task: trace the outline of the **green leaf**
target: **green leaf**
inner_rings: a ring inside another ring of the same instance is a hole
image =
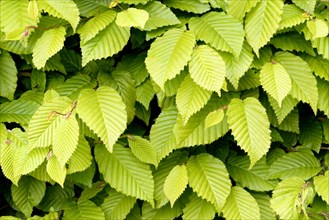
[[[197,84],[205,89],[217,92],[220,96],[220,91],[223,85],[225,78],[226,73],[225,63],[221,56],[213,49],[206,45],[202,45],[197,47],[194,51],[192,55],[191,61],[189,63],[189,70],[191,77]]]
[[[19,171],[17,172],[23,175],[31,172],[37,169],[45,160],[50,150],[49,148],[36,148],[34,149],[33,149],[26,154],[26,157],[21,160],[22,164],[25,164],[21,167],[23,168]]]
[[[165,0],[164,3],[169,7],[170,7],[181,10],[198,14],[201,14],[209,10],[210,10],[210,8],[209,4],[201,3],[200,1],[196,0],[187,0],[189,1],[183,0]]]
[[[149,15],[147,11],[141,9],[131,8],[126,9],[128,10],[122,11],[117,14],[116,23],[118,26],[127,27],[139,27],[143,29],[146,23],[149,18]]]
[[[303,147],[314,150],[315,152],[319,153],[322,141],[323,134],[321,125],[318,121],[312,120],[302,120],[300,124],[300,129],[299,142],[302,144],[302,148]]]
[[[43,34],[37,41],[33,49],[33,62],[35,66],[39,69],[44,67],[48,59],[54,55],[61,50],[64,45],[64,43],[66,32],[64,27],[61,27],[53,29],[49,30],[46,30]]]
[[[329,183],[329,173],[328,171],[324,174],[326,175],[321,175],[314,177],[314,183],[316,192],[321,196],[323,200],[327,202],[328,205],[329,201],[329,191],[328,187]]]
[[[141,219],[150,220],[169,219],[167,220],[178,218],[182,213],[183,207],[184,205],[180,203],[176,203],[172,209],[169,204],[166,205],[158,209],[152,208],[152,206],[148,203],[143,203],[142,210],[141,208],[142,217]]]
[[[14,100],[14,95],[17,85],[17,71],[14,60],[12,58],[9,53],[5,51],[1,51],[0,58],[0,67],[1,65],[0,74],[0,83],[1,87],[0,92],[0,96],[4,97],[10,100]]]
[[[11,186],[11,189],[13,200],[17,206],[18,209],[24,213],[25,217],[29,217],[32,213],[33,209],[33,207],[38,205],[41,201],[45,194],[46,189],[46,185],[45,182],[40,181],[30,176],[26,176],[22,177],[18,184],[18,186],[14,185]]]
[[[281,16],[281,20],[279,24],[279,28],[277,29],[281,30],[281,29],[293,27],[300,24],[304,22],[308,19],[309,16],[308,15],[304,13],[305,12],[296,6],[297,5],[291,4],[285,4],[283,7],[283,12]]]
[[[184,191],[187,186],[188,182],[188,178],[186,166],[184,165],[176,165],[170,172],[166,178],[165,182],[164,183],[164,193],[169,200],[171,204],[172,208],[174,204]]]
[[[149,108],[150,103],[153,98],[155,94],[152,83],[150,79],[148,79],[136,88],[136,101],[140,103],[148,110]]]
[[[228,197],[222,211],[223,211],[223,215],[226,219],[231,220],[241,220],[256,219],[260,219],[260,213],[257,201],[253,198],[251,194],[242,188],[238,186],[235,186],[231,188],[231,190],[230,194]]]
[[[27,9],[29,16],[35,20],[37,19],[39,15],[39,11],[37,2],[36,0],[33,0],[29,1],[28,5],[28,9]]]
[[[325,20],[321,19],[317,19],[313,20],[307,21],[307,27],[309,30],[311,34],[311,39],[313,40],[317,38],[327,37],[326,36],[328,35],[329,31],[329,27]]]
[[[122,109],[125,109],[125,106],[121,98],[117,92],[113,89],[109,87],[104,86],[98,88],[97,91],[90,89],[85,89],[81,91],[78,100],[77,108],[77,112],[79,116],[101,139],[104,143],[109,152],[113,152],[112,151],[113,146],[119,137],[124,131],[126,129],[127,117],[126,112]]]
[[[237,99],[233,99],[229,105],[227,114],[228,116],[228,121],[229,125],[232,130],[232,133],[235,139],[243,150],[247,152],[250,158],[250,168],[254,166],[254,165],[261,157],[265,155],[270,147],[270,126],[265,109],[257,99],[249,97],[244,100]]]
[[[300,196],[302,189],[302,188],[305,183],[301,178],[297,177],[294,177],[281,181],[273,192],[271,200],[270,199],[271,204],[271,208],[279,215],[281,219],[300,219]]]
[[[244,32],[243,27],[239,20],[231,16],[224,13],[214,12],[210,12],[200,18],[191,18],[189,22],[189,26],[191,30],[195,33],[197,40],[202,40],[209,44],[218,50],[229,52],[234,54],[235,58],[239,56],[243,45],[244,36]],[[233,35],[230,33],[236,33]]]
[[[328,109],[329,101],[328,97],[329,95],[329,85],[328,81],[326,81],[322,79],[317,79],[318,87],[319,98],[318,103],[318,108],[322,111],[329,117],[329,107]]]
[[[66,168],[61,165],[60,162],[60,161],[56,156],[51,153],[50,153],[47,165],[47,173],[49,174],[50,178],[54,180],[56,182],[63,187],[64,187],[64,183],[66,176],[67,172]]]
[[[109,193],[108,197],[105,198],[103,204],[102,202],[101,207],[105,215],[105,218],[108,219],[118,220],[119,219],[125,219],[127,215],[133,207],[136,202],[136,198],[130,197],[115,191],[115,190],[111,189]]]
[[[160,27],[172,25],[180,24],[180,22],[177,18],[175,14],[168,8],[165,5],[158,1],[152,1],[144,5],[137,8],[139,8],[144,10],[148,12],[149,15],[149,19],[147,20],[143,29],[144,30],[148,31],[156,29]]]
[[[278,29],[284,3],[280,0],[267,0],[265,1],[260,1],[256,7],[252,8],[250,12],[247,13],[245,23],[246,38],[248,42],[252,47],[257,56],[259,56],[259,49],[267,44],[273,35],[276,31]]]
[[[268,63],[263,66],[260,72],[260,81],[264,90],[272,96],[278,103],[281,108],[282,102],[282,101],[289,93],[292,87],[292,85],[290,77],[285,68],[280,64],[271,62],[272,63]]]
[[[67,162],[68,166],[67,173],[69,174],[86,170],[87,168],[91,166],[92,162],[92,157],[89,144],[88,143],[84,137],[80,135],[78,141],[77,146],[75,150],[70,158]]]
[[[193,49],[195,43],[195,39],[193,35],[190,31],[185,31],[178,29],[171,29],[165,33],[162,37],[159,37],[152,43],[145,61],[146,66],[152,78],[159,87],[164,91],[164,85],[166,81],[172,79],[184,69],[184,67],[190,59]]]
[[[209,128],[210,127],[218,124],[223,120],[224,116],[224,110],[221,108],[218,109],[209,113],[206,118],[205,121],[205,128]]]
[[[121,0],[120,2],[126,3],[129,4],[145,4],[150,0]]]
[[[329,50],[326,49],[329,47],[329,37],[324,37],[322,38],[318,38],[312,41],[312,44],[314,48],[316,48],[318,53],[322,55],[325,59],[329,59]]]
[[[187,163],[187,167],[189,183],[190,186],[199,196],[213,204],[218,212],[221,211],[228,196],[231,188],[231,184],[228,173],[223,162],[207,153],[203,153],[196,156],[191,156]]]
[[[127,43],[129,39],[130,35],[129,28],[117,26],[114,21],[107,26],[107,27],[102,30],[94,37],[90,40],[84,43],[81,43],[82,59],[82,66],[84,66],[90,61],[109,57],[114,55],[121,51]]]
[[[235,0],[231,0],[229,1],[226,9],[228,14],[242,21],[246,13],[250,11],[253,7],[255,7],[260,0],[246,1]]]
[[[277,101],[273,99],[270,95],[268,98],[269,98],[269,102],[273,109],[277,118],[278,123],[281,124],[284,120],[295,107],[297,104],[299,102],[290,95],[289,95],[285,98],[284,98],[280,107]]]
[[[76,204],[71,204],[69,208],[64,209],[64,211],[63,220],[77,219],[81,219],[100,220],[105,220],[105,217],[103,212],[101,208],[97,206],[92,202],[88,200],[84,200],[82,201],[78,201],[78,203]]]
[[[314,9],[316,4],[316,0],[292,0],[293,4],[294,3],[299,7],[307,12],[311,14],[313,14]]]
[[[258,191],[269,191],[274,189],[275,183],[268,180],[269,176],[269,167],[266,163],[265,157],[255,164],[252,169],[249,169],[250,161],[248,157],[244,156],[240,157],[233,157],[229,159],[227,164],[227,168],[231,176],[235,181],[240,183],[242,187],[246,187],[251,190]]]
[[[177,119],[177,115],[178,113],[176,108],[174,107],[169,107],[171,108],[164,109],[160,114],[158,118],[156,119],[155,124],[152,125],[150,132],[150,144],[156,148],[158,162],[163,158],[168,155],[171,151],[175,149],[176,145],[175,126]]]
[[[80,21],[79,12],[78,8],[74,1],[70,0],[52,1],[54,0],[39,0],[38,2],[38,6],[43,10],[49,14],[55,17],[64,19],[68,21],[71,25],[74,31],[77,27]]]
[[[91,81],[90,77],[87,75],[77,74],[68,79],[63,83],[56,87],[55,86],[56,93],[57,91],[60,96],[65,96],[69,97],[76,100],[81,90],[88,87],[89,84],[90,86]]]
[[[194,193],[193,193],[190,199],[189,203],[187,203],[183,211],[183,216],[182,216],[184,220],[187,219],[197,219],[210,220],[214,219],[216,211],[213,205],[207,201],[199,197]]]
[[[115,145],[113,149],[113,153],[109,153],[105,147],[101,145],[95,148],[95,155],[100,171],[103,175],[105,180],[114,188],[118,191],[123,193],[126,195],[131,196],[153,203],[154,182],[152,174],[149,165],[146,165],[136,158],[130,150],[119,145]],[[115,172],[112,171],[115,166]],[[116,174],[120,173],[120,175]]]
[[[188,121],[190,117],[206,105],[211,96],[211,92],[204,89],[194,82],[189,75],[187,75],[184,80],[181,84],[177,92],[176,99],[176,104],[179,112],[183,119],[185,125],[187,121]]]
[[[150,141],[148,141],[148,140],[138,136],[133,136],[129,135],[128,138],[129,147],[130,147],[133,154],[141,161],[145,163],[148,163],[152,164],[156,166],[158,165],[157,154],[155,147],[151,145]]]
[[[275,178],[286,179],[292,177],[296,177],[301,178],[306,180],[316,175],[321,169],[319,162],[315,156],[309,150],[305,150],[300,152],[291,152],[284,155],[275,161],[273,163],[270,167],[270,172],[271,178]]]
[[[260,212],[260,219],[272,220],[276,220],[277,219],[273,209],[269,206],[271,205],[270,201],[270,197],[265,193],[252,193],[253,198],[254,197],[258,204]]]
[[[311,72],[312,72],[308,64],[299,57],[292,54],[288,52],[279,52],[275,54],[275,59],[285,68],[289,75],[291,79],[292,83],[292,88],[290,94],[295,98],[304,102],[309,103],[312,108],[314,112],[317,112],[317,108],[318,98],[317,90],[318,90],[316,85],[317,83],[315,78]]]
[[[109,24],[113,22],[116,17],[117,13],[113,10],[108,10],[104,12],[97,15],[89,20],[82,26],[76,32],[80,34],[81,44],[85,44],[86,43],[93,38],[101,31],[106,28]]]
[[[302,54],[300,57],[305,61],[307,62],[310,67],[313,71],[315,75],[319,77],[328,81],[329,81],[329,60],[324,59],[320,56],[313,57],[313,56]]]

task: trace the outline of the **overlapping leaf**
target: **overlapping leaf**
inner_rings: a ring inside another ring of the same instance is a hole
[[[194,193],[193,193],[190,199],[189,203],[187,203],[183,211],[183,216],[182,216],[184,220],[187,219],[202,219],[207,220],[207,219],[211,220],[214,219],[216,211],[213,205],[209,202],[199,197]]]
[[[144,28],[144,27],[146,23],[149,18],[149,15],[147,11],[141,9],[131,8],[126,9],[128,10],[122,11],[117,14],[116,23],[118,26],[127,27],[137,27]]]
[[[228,2],[227,10],[226,8],[228,14],[233,15],[231,16],[238,18],[241,22],[244,17],[246,13],[250,11],[253,7],[255,7],[260,0],[249,1],[231,0]]]
[[[329,203],[329,191],[328,187],[329,183],[329,173],[328,171],[324,174],[326,175],[321,175],[314,177],[314,181],[315,189],[317,192],[323,199],[325,201],[328,203]]]
[[[132,152],[139,160],[143,162],[152,164],[156,166],[158,165],[157,154],[155,147],[152,145],[151,145],[150,141],[143,138],[139,136],[128,136],[128,142]]]
[[[285,4],[283,7],[283,11],[281,16],[281,20],[279,24],[279,29],[282,29],[292,27],[302,23],[306,21],[308,17],[302,10],[295,5],[293,4]]]
[[[8,98],[9,100],[13,100],[14,96],[14,93],[16,89],[17,83],[17,71],[14,60],[12,58],[9,53],[5,51],[1,51],[0,58],[0,67],[1,65],[0,74],[0,82],[1,86],[0,91],[0,96]]]
[[[182,0],[165,0],[164,2],[167,6],[185,11],[194,13],[199,14],[201,14],[209,10],[210,10],[210,8],[209,4],[203,3],[197,0],[188,0],[190,1]]]

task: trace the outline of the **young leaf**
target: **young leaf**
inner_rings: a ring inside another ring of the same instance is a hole
[[[64,188],[64,182],[66,177],[67,171],[65,167],[61,166],[59,159],[54,155],[53,156],[51,152],[50,154],[50,158],[48,159],[47,168],[47,173],[49,174],[50,178],[54,180],[56,182],[63,188]]]
[[[176,201],[184,191],[188,183],[188,179],[186,166],[184,165],[176,165],[170,172],[166,178],[165,182],[164,183],[164,193],[169,200],[171,204],[171,208],[172,207]]]
[[[276,220],[277,219],[274,211],[271,207],[270,198],[266,193],[252,193],[250,194],[254,197],[258,204],[260,212],[260,219],[272,220]]]
[[[242,21],[245,15],[245,13],[249,12],[253,7],[255,7],[260,0],[246,1],[235,0],[232,0],[228,1],[227,9],[226,9],[228,14]]]
[[[206,118],[205,121],[205,128],[209,128],[210,127],[218,124],[223,120],[224,116],[224,110],[221,108],[218,109],[214,111],[209,113]]]
[[[237,99],[233,99],[229,105],[227,113],[228,117],[228,122],[231,129],[234,137],[243,150],[247,152],[250,158],[250,168],[254,166],[254,165],[261,157],[265,155],[270,147],[270,126],[265,109],[257,99],[249,97],[244,100]]]
[[[190,187],[201,197],[205,199],[211,203],[215,206],[217,211],[219,212],[221,211],[228,196],[231,188],[231,184],[228,173],[223,162],[207,153],[203,153],[196,156],[191,156],[187,163],[187,168],[189,183]]]
[[[223,215],[226,219],[237,220],[246,220],[251,219],[260,220],[260,212],[258,204],[254,198],[247,191],[242,188],[238,186],[235,186],[231,188],[231,190],[230,194],[228,197],[222,211],[223,211]]]
[[[326,175],[321,175],[314,177],[314,183],[316,192],[321,196],[323,200],[327,202],[328,205],[329,203],[329,187],[328,189],[329,183],[329,171],[328,171],[324,174]]]
[[[65,36],[66,32],[64,27],[60,27],[58,28],[53,29],[49,30],[46,30],[43,34],[37,41],[33,49],[33,64],[39,69],[44,67],[48,59],[54,55],[61,50],[64,45]]]
[[[192,55],[191,61],[189,63],[189,70],[191,77],[197,84],[205,89],[217,92],[220,96],[220,91],[223,85],[225,79],[226,71],[225,63],[221,56],[213,49],[206,45],[202,45],[197,47],[194,51]]]
[[[314,72],[315,75],[327,81],[329,81],[329,60],[325,59],[324,59],[320,56],[313,57],[313,56],[302,54],[300,57],[305,61],[307,62],[310,67]]]
[[[252,47],[257,56],[259,56],[259,49],[265,45],[271,38],[276,31],[279,26],[279,23],[281,18],[282,10],[284,3],[280,0],[265,0],[259,2],[256,7],[252,8],[250,12],[247,13],[245,23],[246,38],[248,42]]]
[[[309,30],[311,34],[312,38],[312,40],[317,39],[315,38],[319,38],[326,37],[328,35],[329,31],[328,29],[329,29],[328,25],[325,20],[321,19],[317,19],[315,20],[311,20],[307,22],[307,27]]]
[[[183,211],[183,216],[182,216],[184,220],[193,219],[197,219],[210,220],[214,219],[216,211],[213,205],[209,202],[199,197],[194,193],[193,193],[190,199],[189,203],[187,203]]]
[[[133,154],[141,161],[145,163],[148,163],[152,164],[156,166],[158,165],[157,154],[155,147],[151,145],[150,141],[139,136],[130,136],[129,134],[128,139],[129,147],[130,147]]]
[[[109,87],[104,86],[98,88],[96,92],[92,89],[85,89],[81,91],[78,100],[77,108],[77,112],[79,116],[101,139],[104,143],[109,152],[113,152],[112,151],[113,146],[119,137],[124,131],[126,129],[127,117],[125,110],[125,106],[121,98],[117,92],[113,89]]]
[[[316,0],[292,0],[293,4],[294,3],[299,7],[307,12],[311,14],[313,14],[314,9],[316,4]]]
[[[158,37],[151,45],[151,47],[148,52],[148,55],[145,61],[146,66],[152,78],[163,91],[164,89],[164,85],[166,81],[172,79],[177,75],[184,69],[184,67],[190,59],[193,49],[195,43],[195,39],[193,35],[190,31],[185,31],[178,29],[171,29],[165,33],[162,37]]]
[[[65,208],[64,211],[63,220],[78,219],[100,220],[105,220],[105,217],[103,212],[102,209],[89,200],[81,200],[83,201],[79,201],[75,204],[76,203],[71,203],[69,207],[70,208]]]
[[[188,121],[190,117],[206,105],[211,96],[211,92],[204,89],[194,82],[189,75],[187,75],[181,84],[177,92],[176,98],[176,102],[177,108],[184,121],[184,125]]]
[[[292,4],[285,4],[283,7],[283,12],[281,16],[281,20],[279,24],[279,30],[286,28],[292,27],[302,23],[306,21],[308,17],[304,12],[304,11],[297,7],[296,5]]]
[[[0,74],[0,86],[1,84],[0,92],[0,96],[4,97],[10,100],[14,100],[14,93],[16,89],[17,85],[17,71],[14,60],[12,58],[9,53],[5,51],[1,51],[0,58],[0,67],[1,65]]]
[[[80,172],[85,170],[92,165],[92,157],[89,144],[88,143],[85,138],[81,135],[80,134],[78,141],[76,149],[73,153],[69,160],[67,162],[68,166],[67,173],[70,174],[77,172]]]
[[[148,203],[143,203],[142,210],[141,208],[142,218],[140,219],[150,219],[154,220],[163,219],[174,219],[179,217],[182,213],[183,208],[183,204],[178,202],[172,207],[168,204],[158,209],[152,208],[152,206]]]
[[[284,120],[295,107],[297,104],[299,102],[290,95],[289,95],[285,97],[282,102],[281,107],[279,105],[277,101],[273,98],[270,96],[268,96],[270,105],[271,105],[277,118],[279,124],[281,124]]]
[[[117,14],[116,23],[118,26],[127,27],[139,27],[143,29],[146,23],[149,18],[149,15],[147,11],[141,9],[131,8],[126,9],[128,10],[122,11]]]
[[[318,103],[318,108],[322,111],[329,117],[329,110],[328,105],[329,107],[329,98],[328,100],[329,92],[329,82],[325,80],[321,79],[317,79],[318,87],[319,98]]]
[[[175,8],[181,10],[198,14],[201,14],[209,10],[210,10],[210,8],[209,4],[201,3],[200,1],[196,0],[188,0],[190,1],[182,0],[165,0],[164,3],[169,7]]]
[[[148,79],[136,88],[136,101],[137,101],[142,104],[145,107],[148,111],[150,103],[153,98],[155,94],[152,83],[150,79]]]
[[[313,48],[316,48],[318,53],[322,55],[324,58],[328,60],[329,58],[329,50],[326,49],[329,47],[329,37],[324,37],[322,38],[318,38],[312,41]]]

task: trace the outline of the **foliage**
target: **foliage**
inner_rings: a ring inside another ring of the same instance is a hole
[[[329,218],[329,36],[329,3],[325,0],[84,0],[1,0],[0,33],[0,185],[0,219],[215,219],[309,219],[320,220]]]

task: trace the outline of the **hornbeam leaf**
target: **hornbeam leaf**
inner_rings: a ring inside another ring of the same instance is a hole
[[[165,0],[164,3],[169,7],[175,8],[181,10],[198,14],[201,14],[209,10],[210,10],[210,8],[209,4],[206,4],[201,2],[197,0],[188,0],[190,1],[182,0]]]
[[[251,11],[247,13],[245,23],[246,38],[248,42],[252,47],[257,56],[259,56],[259,49],[265,45],[270,39],[276,31],[278,29],[283,7],[284,5],[283,1],[279,0],[265,0],[259,2],[255,7],[251,9]]]
[[[165,182],[164,183],[164,193],[169,200],[171,204],[171,208],[172,207],[176,201],[184,191],[188,183],[188,179],[186,166],[184,165],[176,165],[170,172],[166,178]]]
[[[243,150],[247,152],[250,158],[250,168],[263,156],[265,155],[270,147],[271,140],[270,133],[270,125],[265,109],[257,99],[249,97],[244,100],[237,99],[233,99],[229,105],[227,113],[228,117],[228,121],[229,125],[232,130],[232,133],[238,144]]]
[[[46,185],[45,182],[36,179],[30,176],[23,176],[19,182],[17,186],[13,184],[11,188],[12,196],[12,198],[15,203],[15,204],[19,210],[23,212],[26,217],[30,217],[32,213],[33,209],[33,207],[38,205],[41,201],[45,194],[46,189]]]
[[[226,68],[225,63],[221,56],[215,50],[210,47],[206,45],[201,45],[196,48],[193,52],[191,61],[189,63],[189,70],[191,77],[194,81],[196,83],[205,89],[217,92],[220,96],[220,91],[223,86],[226,74]]]
[[[68,21],[71,25],[74,31],[77,27],[79,23],[80,19],[79,14],[79,10],[77,6],[74,1],[70,0],[62,0],[58,1],[48,0],[38,0],[38,4],[40,8],[51,15],[55,17],[62,18]]]
[[[279,106],[280,107],[281,107],[282,101],[289,93],[292,87],[292,85],[290,77],[286,70],[281,64],[277,63],[266,63],[262,68],[260,72],[260,81],[264,90],[268,93],[278,102]]]
[[[46,30],[43,34],[37,41],[33,49],[33,62],[35,66],[39,69],[44,67],[48,59],[54,55],[61,50],[64,45],[65,36],[66,32],[64,27],[61,27],[53,29],[49,30]]]
[[[164,90],[164,85],[166,81],[172,79],[177,75],[184,69],[184,67],[190,59],[195,43],[195,39],[193,34],[189,31],[185,31],[178,29],[171,29],[165,33],[162,37],[159,37],[152,43],[145,61],[146,67],[155,83],[160,86],[161,89]]]
[[[84,66],[90,61],[105,58],[112,56],[122,50],[127,43],[129,39],[130,35],[130,29],[126,27],[119,27],[114,21],[102,30],[94,37],[90,40],[81,45],[82,57],[82,66]]]
[[[289,95],[284,99],[283,99],[281,107],[279,105],[277,101],[275,100],[270,96],[267,98],[269,98],[269,102],[273,109],[277,118],[279,124],[281,124],[284,120],[295,107],[297,105],[298,101],[299,100],[294,99],[291,95]]]
[[[283,12],[281,16],[281,20],[279,26],[279,30],[295,26],[304,22],[308,19],[308,15],[305,14],[304,11],[297,7],[296,5],[292,4],[285,4],[283,7]]]
[[[321,79],[317,79],[318,85],[319,100],[318,101],[318,108],[322,111],[329,117],[329,98],[328,100],[329,94],[329,82],[325,80]]]
[[[246,220],[253,219],[257,220],[258,219],[260,220],[260,212],[258,204],[254,197],[248,192],[242,188],[238,186],[235,186],[231,188],[231,190],[230,194],[228,197],[222,211],[225,218],[229,220]]]
[[[189,75],[187,75],[181,84],[177,92],[176,98],[176,102],[177,108],[184,121],[184,125],[188,121],[190,117],[206,105],[211,96],[211,92],[204,89],[194,82]]]
[[[79,137],[78,144],[76,150],[75,150],[67,163],[68,165],[67,173],[70,174],[77,172],[81,172],[85,170],[92,165],[92,161],[93,157],[92,158],[90,147],[84,136],[80,135]]]
[[[213,205],[209,202],[199,197],[194,193],[193,193],[190,199],[189,203],[187,203],[183,211],[183,216],[182,216],[184,220],[193,219],[197,219],[210,220],[214,219],[216,212],[216,211]]]
[[[270,197],[265,193],[252,193],[253,198],[254,197],[258,204],[260,211],[260,219],[269,220],[275,220],[277,219],[274,211],[270,206],[271,205],[270,201]]]
[[[119,1],[124,3],[131,4],[145,4],[149,1],[151,0],[121,0]]]
[[[205,128],[208,128],[212,126],[216,125],[222,121],[224,117],[224,110],[221,108],[218,109],[209,113],[206,118],[205,121]]]
[[[314,183],[316,192],[321,196],[323,200],[327,202],[328,205],[329,203],[329,187],[328,189],[329,183],[329,171],[328,171],[324,174],[326,175],[321,175],[314,177]]]
[[[130,136],[129,134],[128,139],[129,147],[130,147],[133,154],[140,160],[145,163],[149,163],[154,165],[156,166],[158,165],[157,154],[155,147],[151,145],[150,141],[139,136]]]
[[[321,146],[323,138],[323,133],[321,123],[315,120],[306,119],[301,121],[300,125],[300,129],[299,142],[303,145],[301,146],[312,150],[313,150],[318,153],[319,153]],[[329,82],[328,85],[326,86],[329,86]]]
[[[275,59],[285,68],[291,79],[292,83],[292,88],[290,94],[295,98],[304,102],[309,103],[315,113],[317,112],[318,95],[318,91],[316,79],[312,73],[312,71],[306,62],[299,57],[288,52],[279,52],[275,54]]]
[[[227,9],[227,13],[240,20],[241,21],[242,21],[245,15],[245,13],[249,12],[253,7],[255,7],[260,0],[246,1],[235,0],[231,0],[229,1],[228,2]]]
[[[127,118],[127,114],[125,110],[125,106],[119,94],[115,90],[110,87],[102,86],[97,89],[97,91],[90,89],[85,89],[81,91],[78,100],[77,108],[77,112],[79,116],[101,139],[104,143],[109,152],[113,152],[112,151],[113,146],[119,137],[124,131],[126,128]]]
[[[76,203],[70,203],[69,208],[65,208],[64,211],[63,220],[79,219],[98,220],[105,220],[105,217],[103,212],[102,209],[89,200],[81,200],[83,201],[79,201],[75,204]]]
[[[64,188],[64,183],[66,176],[67,172],[66,167],[61,166],[59,159],[54,155],[51,153],[50,153],[46,169],[51,179],[52,179]]]
[[[115,145],[113,149],[113,153],[109,153],[103,145],[100,145],[95,147],[95,153],[96,161],[98,164],[100,172],[102,173],[106,182],[110,183],[111,187],[115,188],[116,190],[125,194],[126,195],[131,196],[147,201],[152,204],[154,202],[153,198],[154,188],[154,182],[150,167],[150,166],[138,160],[128,148],[125,148],[120,145]],[[120,173],[120,175],[116,174]]]
[[[50,148],[36,148],[27,153],[25,158],[22,159],[22,163],[25,165],[23,165],[21,170],[19,170],[17,171],[21,173],[17,173],[16,175],[20,174],[24,175],[34,171],[35,170],[44,162],[50,150]]]
[[[239,20],[231,16],[224,13],[213,12],[209,12],[200,18],[190,18],[189,25],[192,31],[196,34],[196,38],[204,41],[212,46],[218,50],[229,52],[234,54],[235,58],[239,56],[243,45],[244,37],[244,33],[243,26]],[[231,34],[234,33],[234,35]]]
[[[14,93],[16,89],[17,85],[17,71],[16,66],[14,61],[10,55],[7,51],[1,51],[0,58],[0,64],[1,68],[0,71],[0,86],[1,84],[0,91],[0,96],[5,97],[10,100],[14,100]]]
[[[321,19],[314,19],[316,20],[311,20],[307,22],[307,26],[311,34],[312,40],[317,39],[315,38],[319,38],[326,37],[328,35],[329,31],[328,29],[329,29],[328,25],[325,20]]]
[[[329,37],[325,37],[321,38],[318,38],[312,41],[312,44],[314,48],[316,48],[318,53],[322,55],[325,59],[329,59],[329,50],[327,49],[329,46]]]
[[[314,72],[315,75],[327,81],[329,81],[329,60],[325,59],[324,59],[320,56],[313,57],[313,56],[302,54],[300,57],[307,62],[310,67]]]
[[[311,14],[313,14],[314,9],[316,4],[316,0],[292,0],[293,4],[294,3],[299,7],[307,12]]]
[[[219,212],[221,211],[228,196],[231,188],[231,184],[228,173],[223,162],[207,153],[203,153],[196,156],[191,156],[187,163],[187,168],[189,183],[190,187],[201,197],[205,199],[211,203],[215,206],[217,211]]]
[[[168,204],[157,209],[152,207],[149,203],[143,203],[142,209],[141,211],[142,215],[141,219],[144,220],[148,220],[171,219],[177,219],[182,213],[182,212],[184,205],[182,202],[178,202],[172,207]]]
[[[278,186],[274,189],[271,200],[270,199],[271,204],[271,208],[279,215],[281,219],[300,219],[300,208],[301,204],[300,199],[303,185],[305,184],[304,180],[298,177],[291,177],[291,178],[284,180],[278,184]]]
[[[122,11],[117,14],[116,23],[118,26],[127,27],[139,27],[143,29],[146,23],[149,18],[149,15],[147,11],[141,9],[131,8],[126,9],[128,10]]]

